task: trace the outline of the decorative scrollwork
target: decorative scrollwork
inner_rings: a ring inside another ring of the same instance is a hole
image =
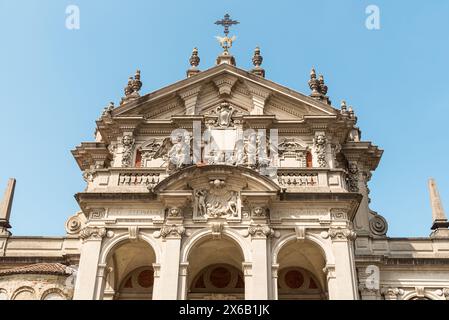
[[[382,236],[386,235],[388,229],[388,225],[386,220],[381,216],[379,215],[375,215],[370,219],[369,224],[370,229],[372,233],[378,236]]]
[[[161,229],[161,230],[154,233],[154,237],[157,238],[161,237],[165,239],[165,238],[170,237],[178,238],[182,237],[185,233],[185,228],[181,225],[171,224],[173,225],[164,225]]]
[[[80,232],[80,238],[84,240],[89,239],[101,239],[106,236],[106,229],[101,227],[84,227]]]
[[[322,237],[326,239],[330,237],[333,240],[345,240],[343,241],[350,240],[355,240],[357,236],[356,232],[351,229],[347,227],[333,227],[329,228],[329,231],[322,233]]]
[[[69,234],[76,234],[80,232],[86,220],[82,212],[78,212],[78,213],[70,217],[67,221],[65,226],[66,228],[66,232]]]
[[[248,229],[248,231],[247,236],[251,235],[253,237],[264,237],[262,238],[268,237],[274,235],[274,230],[267,225],[264,225],[259,224],[255,225],[251,225]]]

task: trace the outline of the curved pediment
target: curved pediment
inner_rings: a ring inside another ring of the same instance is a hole
[[[212,181],[218,180],[222,181],[229,187],[236,191],[244,191],[259,192],[269,194],[277,194],[280,190],[279,186],[269,178],[261,175],[257,172],[251,169],[239,166],[221,165],[207,165],[205,166],[191,166],[180,170],[166,178],[154,187],[152,191],[155,193],[166,192],[201,189],[209,188]]]
[[[171,203],[175,205],[172,211],[176,213],[180,211],[179,206],[187,206],[186,199],[191,199],[194,220],[202,220],[212,218],[224,218],[234,220],[239,220],[244,216],[248,217],[250,211],[254,216],[263,217],[267,216],[269,200],[276,197],[280,189],[276,183],[254,171],[244,167],[224,165],[208,165],[204,166],[190,166],[171,175],[154,187],[153,192],[158,194],[161,199],[167,204]]]

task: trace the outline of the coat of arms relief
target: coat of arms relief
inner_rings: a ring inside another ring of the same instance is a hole
[[[270,175],[266,169],[272,167],[276,163],[275,154],[277,150],[266,134],[265,130],[243,129],[243,114],[240,108],[227,102],[221,102],[204,115],[204,122],[206,129],[201,131],[200,135],[196,136],[191,132],[184,129],[175,129],[169,137],[158,137],[146,142],[139,147],[142,159],[142,167],[149,163],[165,167],[168,175],[191,165],[221,165],[242,166],[254,169],[264,175]]]
[[[193,215],[194,219],[223,218],[230,218],[239,219],[241,215],[241,207],[240,192],[233,190],[228,186],[227,186],[225,181],[220,179],[214,179],[209,181],[209,188],[199,188],[194,191],[194,206]]]
[[[241,194],[241,190],[246,186],[246,182],[240,177],[226,176],[228,175],[211,175],[194,178],[189,182],[189,186],[193,189],[193,199],[192,203],[193,209],[193,220],[204,220],[217,218],[221,218],[233,220],[240,220],[242,215],[241,212],[242,205]]]

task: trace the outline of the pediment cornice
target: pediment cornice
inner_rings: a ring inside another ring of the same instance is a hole
[[[231,65],[221,64],[200,73],[196,75],[142,96],[137,99],[124,104],[112,110],[112,117],[134,115],[142,114],[140,109],[144,109],[150,104],[157,104],[163,101],[169,101],[178,99],[185,102],[189,98],[201,95],[201,91],[206,83],[213,83],[218,89],[218,96],[225,97],[229,97],[235,88],[240,87],[237,91],[243,94],[249,93],[252,98],[257,97],[257,99],[268,100],[271,96],[279,97],[288,102],[293,108],[297,105],[307,106],[307,111],[312,114],[335,115],[339,112],[330,106],[307,96],[266,79],[255,75]],[[170,102],[164,102],[163,105],[170,105]],[[236,85],[240,83],[243,85]]]

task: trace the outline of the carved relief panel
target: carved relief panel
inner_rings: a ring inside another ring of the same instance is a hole
[[[241,219],[241,201],[240,192],[226,185],[225,180],[215,179],[209,181],[209,188],[199,188],[194,191],[194,203],[193,218],[196,219],[221,218]]]

